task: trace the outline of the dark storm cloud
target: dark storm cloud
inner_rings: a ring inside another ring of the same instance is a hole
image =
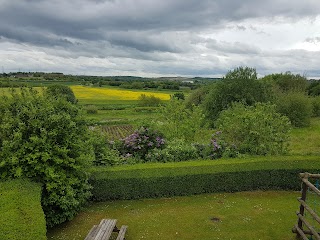
[[[123,34],[124,38],[117,37],[108,39],[105,34],[111,31],[116,31],[125,33],[129,31],[140,31],[145,34],[149,30],[161,32],[181,30],[196,31],[210,27],[215,28],[222,27],[225,21],[235,21],[248,18],[282,16],[291,18],[316,15],[320,10],[320,5],[315,1],[280,1],[264,1],[246,0],[242,1],[226,0],[174,0],[153,1],[147,0],[121,0],[107,1],[77,0],[46,0],[21,0],[17,1],[4,0],[0,2],[0,22],[8,28],[1,29],[0,36],[9,36],[13,39],[20,41],[24,40],[22,33],[26,34],[26,42],[32,43],[31,33],[34,33],[34,45],[39,44],[39,33],[48,32],[58,36],[62,39],[67,37],[85,40],[110,40],[112,44],[134,47],[142,51],[177,51],[177,49],[168,49],[168,45],[159,43],[153,44],[149,42],[137,41]],[[244,26],[238,25],[239,29],[244,30]],[[21,32],[18,37],[13,31]],[[29,34],[25,29],[31,29]],[[12,29],[9,34],[6,29]]]
[[[66,70],[71,71],[89,68],[93,71],[112,70],[119,72],[129,69],[137,69],[145,72],[169,74],[204,75],[212,73],[226,73],[225,69],[240,63],[257,64],[262,69],[275,66],[283,66],[280,62],[285,62],[295,68],[301,60],[306,61],[309,53],[299,52],[294,57],[281,53],[275,55],[277,65],[273,65],[273,55],[263,59],[266,54],[262,46],[245,40],[246,34],[253,32],[270,37],[265,31],[271,30],[260,28],[258,21],[262,20],[268,24],[282,20],[287,23],[293,23],[304,18],[313,19],[320,13],[320,5],[317,0],[272,0],[266,1],[256,0],[140,0],[10,0],[0,0],[0,48],[0,60],[5,59],[4,66],[11,61],[18,65],[20,59],[22,64],[33,66],[32,64],[40,65],[47,60],[52,68],[60,68],[56,64],[65,67],[67,61],[71,66]],[[319,43],[319,37],[305,38],[313,35],[306,35],[302,40],[315,45]],[[231,34],[219,38],[214,35],[220,32]],[[19,55],[14,54],[14,48],[18,48]],[[319,60],[318,56],[313,55],[315,60]],[[32,56],[33,62],[27,62]]]

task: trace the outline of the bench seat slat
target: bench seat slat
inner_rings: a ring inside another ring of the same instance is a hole
[[[112,219],[104,219],[100,222],[99,227],[99,229],[96,234],[93,240],[100,240],[109,239],[111,235],[116,224],[116,221],[118,220]]]
[[[127,227],[126,225],[122,225],[119,232],[117,237],[116,240],[121,240],[125,239],[125,234]]]
[[[98,228],[98,225],[94,225],[91,229],[87,236],[86,236],[85,240],[92,240],[96,233]]]
[[[119,229],[116,226],[117,219],[102,219],[99,224],[100,225],[94,225],[86,237],[85,240],[109,240],[111,236],[112,232],[118,232],[116,240],[124,240],[125,238],[125,234],[128,226],[124,225]]]

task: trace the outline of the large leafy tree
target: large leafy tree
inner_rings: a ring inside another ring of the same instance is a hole
[[[308,86],[308,83],[306,77],[298,74],[293,74],[290,72],[286,72],[284,73],[278,73],[265,76],[263,79],[264,80],[269,82],[272,83],[275,88],[275,90],[277,90],[283,93],[286,92],[305,92]]]
[[[20,92],[12,92],[11,96],[2,98],[0,102],[0,176],[3,178],[12,178],[27,177],[43,184],[42,205],[45,213],[48,226],[52,226],[70,219],[75,215],[90,196],[90,186],[88,183],[88,175],[86,171],[87,165],[92,161],[93,155],[92,147],[87,143],[88,129],[77,106],[67,101],[63,98],[49,97],[38,93],[34,90],[21,89]]]
[[[224,78],[220,82],[213,84],[204,102],[204,107],[206,116],[212,124],[218,117],[221,111],[226,109],[231,106],[232,102],[240,102],[246,105],[252,105],[258,102],[263,102],[268,101],[271,97],[271,88],[264,82],[258,80],[256,71],[254,68],[244,67],[240,67],[228,72]]]
[[[56,99],[59,98],[63,98],[69,102],[73,103],[77,103],[77,100],[72,90],[69,86],[56,84],[54,85],[49,85],[45,91],[45,95],[47,95]]]

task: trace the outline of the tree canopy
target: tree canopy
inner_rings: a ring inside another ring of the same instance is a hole
[[[217,118],[221,111],[226,109],[231,106],[232,102],[240,102],[246,105],[252,105],[258,102],[266,102],[271,96],[271,91],[265,83],[257,79],[257,74],[255,68],[243,67],[240,67],[228,72],[224,78],[219,82],[217,84],[213,84],[210,90],[205,99],[204,104],[205,113],[207,118],[212,124]]]
[[[94,154],[91,146],[87,143],[88,129],[77,105],[71,103],[62,98],[44,96],[34,90],[22,89],[18,92],[12,92],[11,96],[2,98],[0,102],[0,176],[5,179],[12,178],[27,177],[39,182],[43,185],[42,197],[42,205],[45,213],[48,226],[52,226],[63,222],[70,219],[75,215],[90,196],[90,187],[88,183],[88,176],[86,169],[93,159]]]

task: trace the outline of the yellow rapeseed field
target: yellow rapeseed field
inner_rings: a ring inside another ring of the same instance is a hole
[[[151,92],[135,91],[125,90],[106,88],[91,87],[81,86],[70,86],[73,91],[77,99],[82,100],[86,100],[90,99],[91,100],[95,99],[104,100],[137,100],[141,94],[144,94],[148,96],[152,95],[161,99],[162,100],[169,100],[170,98],[170,94],[165,93]]]

